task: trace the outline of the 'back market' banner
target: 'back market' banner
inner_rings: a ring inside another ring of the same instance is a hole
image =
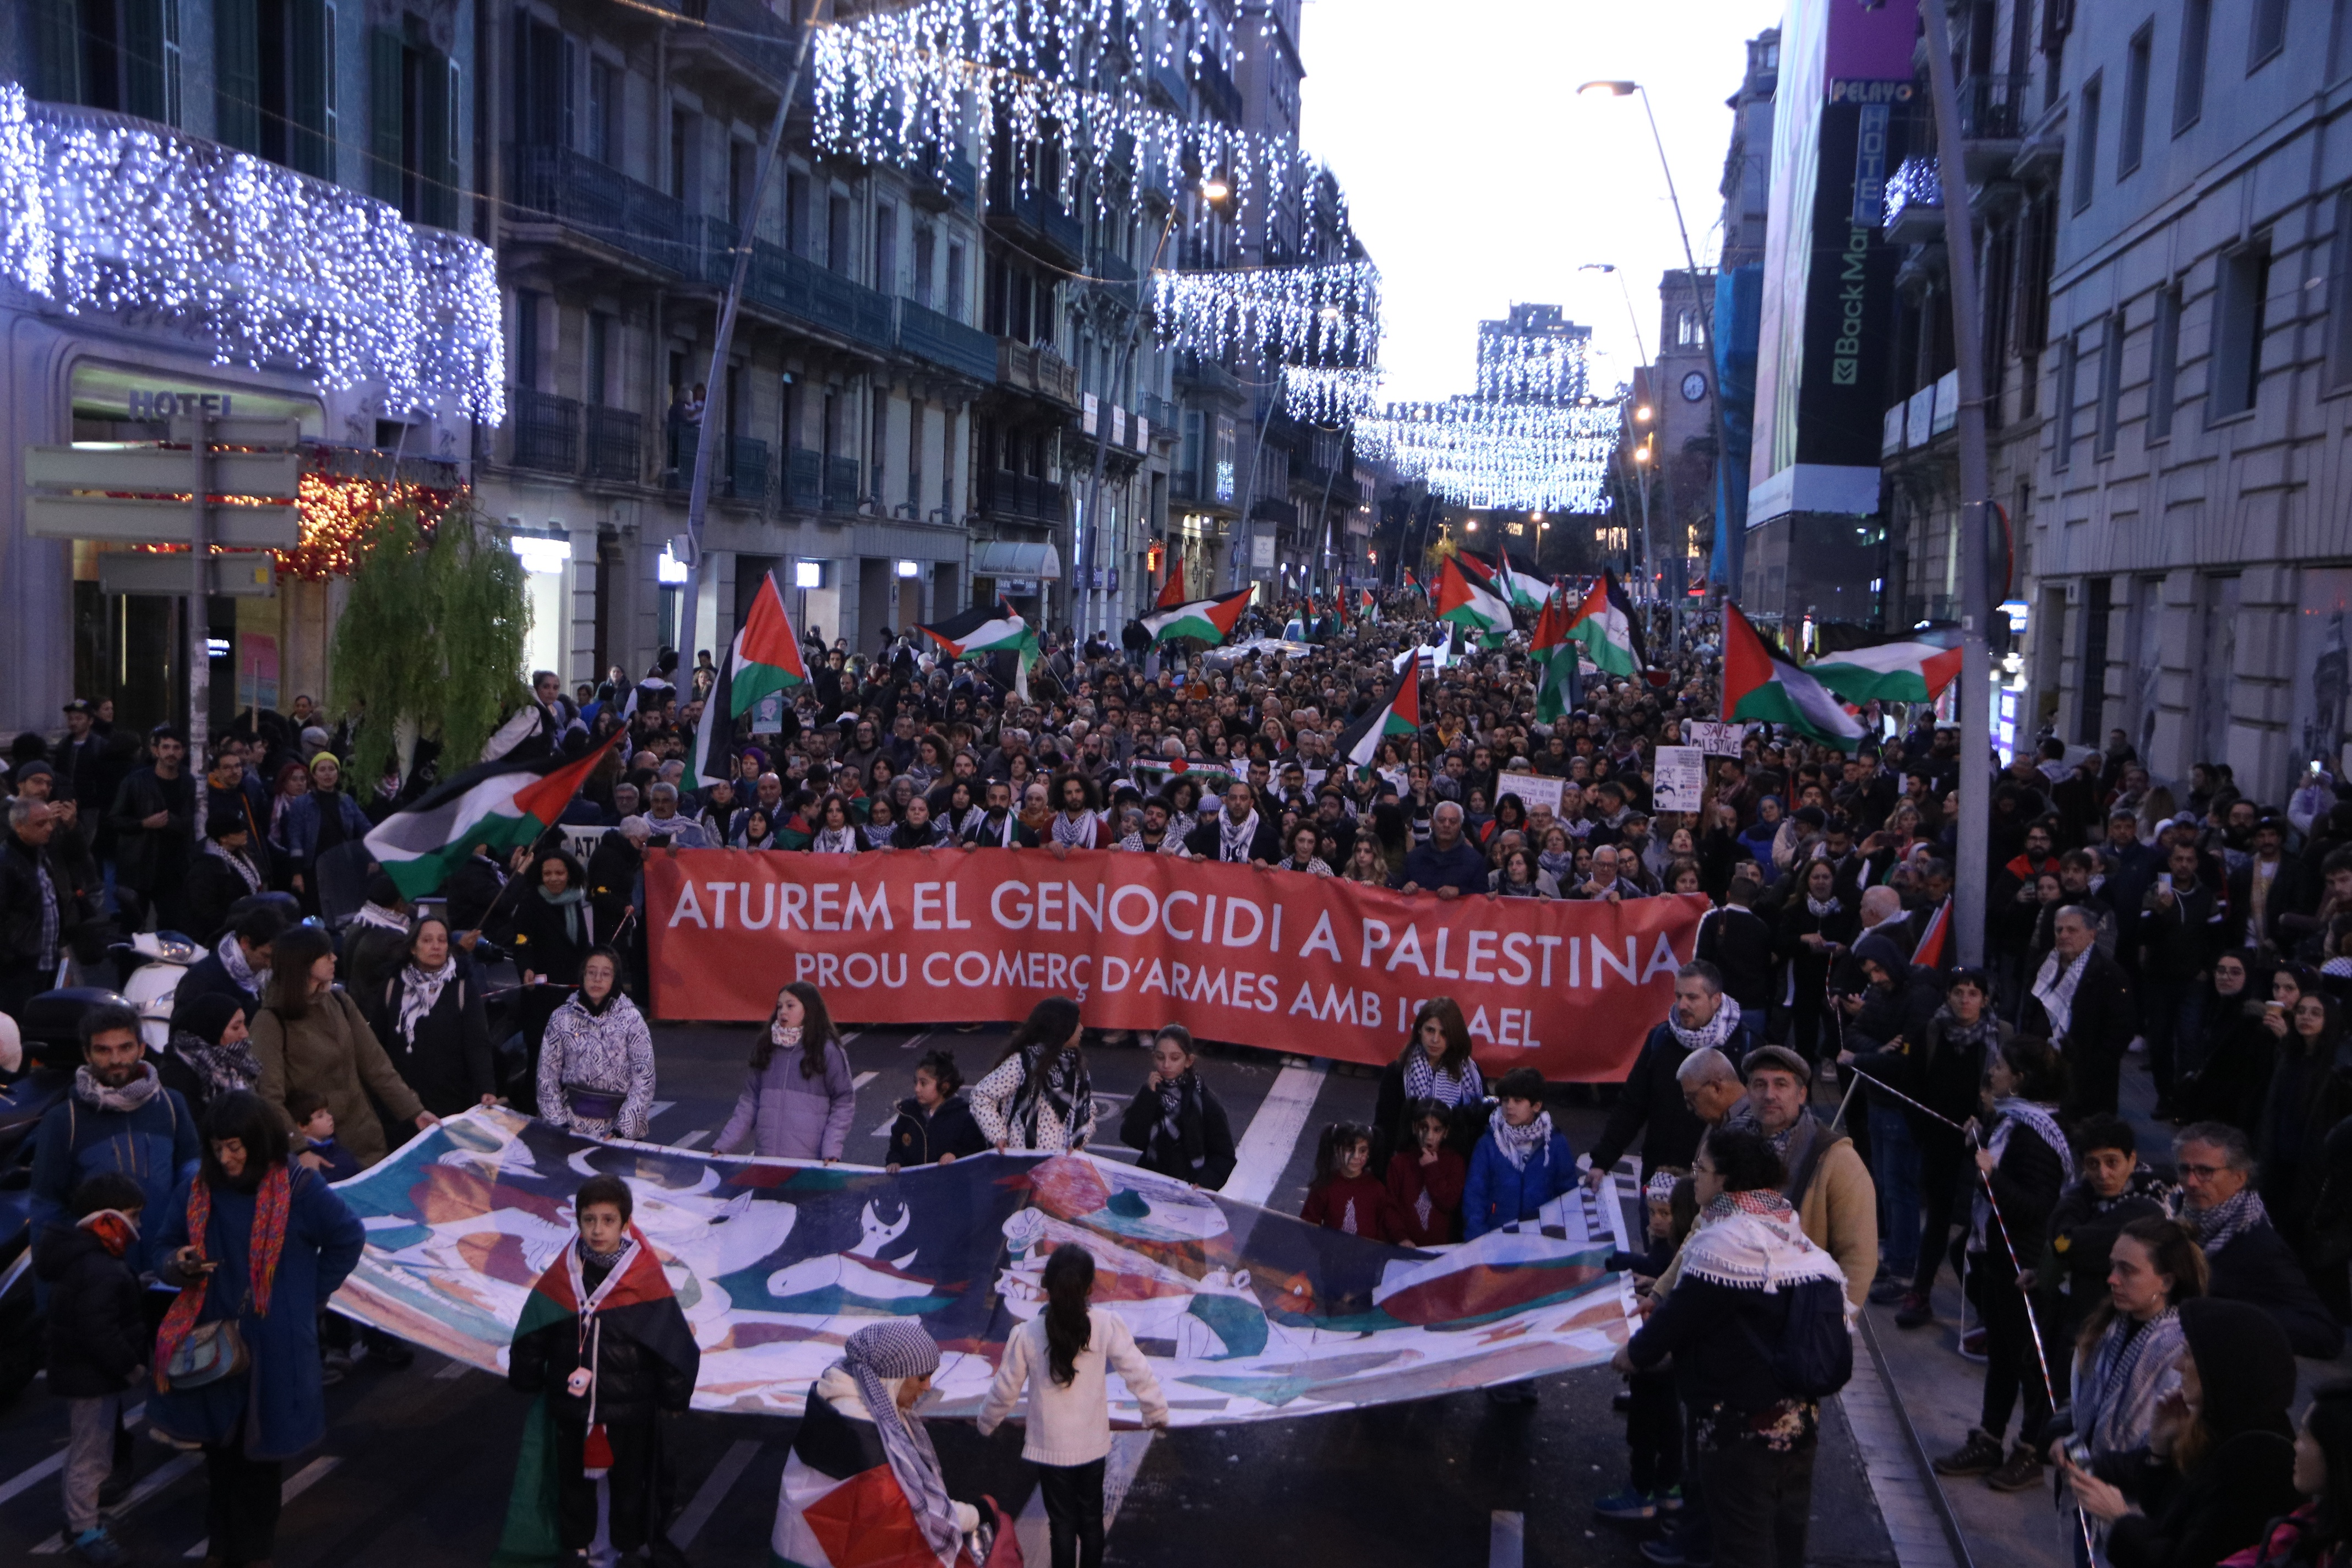
[[[1486,1072],[1531,1065],[1550,1080],[1616,1081],[1626,1074],[1646,1032],[1666,1015],[1675,968],[1691,955],[1704,898],[1662,897],[1615,903],[1400,894],[1335,879],[1132,852],[951,849],[840,855],[730,849],[653,853],[645,865],[654,1006],[664,1019],[758,1021],[770,1017],[778,988],[795,979],[820,986],[835,1018],[873,1025],[1018,1020],[1048,994],[1074,996],[1090,1026],[1147,1030],[1174,1021],[1205,1038],[1381,1065],[1398,1054],[1420,1003],[1444,994],[1460,1004]]]

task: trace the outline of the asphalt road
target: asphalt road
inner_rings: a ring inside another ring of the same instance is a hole
[[[1366,1568],[1397,1565],[1637,1564],[1639,1532],[1593,1519],[1592,1500],[1624,1484],[1622,1418],[1609,1408],[1619,1380],[1595,1369],[1543,1380],[1533,1409],[1495,1405],[1479,1393],[1372,1409],[1164,1435],[1146,1447],[1109,1536],[1109,1561],[1122,1564],[1325,1563]],[[278,1568],[470,1568],[487,1562],[498,1540],[525,1401],[484,1373],[421,1352],[406,1371],[362,1364],[327,1394],[330,1433],[317,1452],[289,1465]],[[793,1422],[693,1414],[675,1424],[679,1518],[672,1531],[696,1563],[761,1565]],[[1260,1136],[1268,1204],[1295,1212],[1304,1198],[1317,1130],[1333,1119],[1370,1120],[1377,1083],[1369,1070],[1300,1063],[1211,1047],[1202,1066],[1242,1139],[1279,1080],[1276,1111],[1313,1096],[1295,1138]],[[0,1415],[0,1562],[37,1563],[57,1552],[61,1517],[55,1463],[64,1445],[64,1410],[40,1384]],[[706,1147],[731,1105],[752,1037],[748,1027],[657,1027],[661,1105],[651,1131],[663,1142]],[[1006,1031],[994,1025],[978,1032],[861,1031],[847,1047],[862,1088],[850,1159],[879,1161],[891,1102],[908,1091],[915,1059],[936,1046],[954,1049],[970,1079],[992,1064]],[[141,1484],[116,1521],[119,1536],[147,1563],[195,1561],[205,1532],[201,1467],[143,1437],[137,1447]],[[1897,1561],[1842,1415],[1824,1418],[1811,1562],[1863,1564]],[[933,1436],[958,1493],[987,1492],[1019,1516],[1034,1490],[1012,1427],[983,1442],[971,1426],[939,1423]],[[1150,1069],[1139,1047],[1100,1046],[1090,1054],[1096,1090],[1111,1120]],[[1580,1151],[1599,1130],[1599,1110],[1562,1101],[1554,1117]]]

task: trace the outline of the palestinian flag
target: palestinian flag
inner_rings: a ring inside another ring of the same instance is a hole
[[[1570,713],[1580,700],[1578,645],[1570,633],[1571,616],[1563,602],[1558,599],[1546,600],[1531,637],[1529,653],[1539,672],[1536,708],[1538,720],[1556,722]]]
[[[926,1539],[913,1508],[892,1468],[876,1424],[845,1416],[812,1388],[785,1464],[772,1536],[768,1568],[941,1568],[943,1560]],[[994,1514],[992,1552],[985,1568],[1002,1568],[1018,1556],[1017,1533],[1005,1515],[988,1499],[982,1512]]]
[[[1862,725],[1811,675],[1776,652],[1759,635],[1732,600],[1724,604],[1722,717],[1725,721],[1760,721],[1786,724],[1807,737],[1851,751],[1857,747],[1864,732]]]
[[[619,1266],[622,1272],[593,1309],[609,1355],[615,1336],[627,1336],[640,1355],[656,1358],[692,1383],[699,1372],[699,1350],[649,1240],[632,1224],[628,1233],[632,1246]],[[492,1563],[495,1568],[567,1562],[557,1524],[562,1481],[557,1435],[542,1393],[526,1422],[501,1538]],[[568,1270],[572,1248],[568,1243],[562,1257],[541,1275],[522,1306],[513,1337],[516,1342],[547,1329],[569,1333],[582,1309]],[[630,1474],[625,1468],[614,1469],[609,1479],[614,1489],[644,1488],[649,1497],[656,1486],[656,1476]]]
[[[1469,631],[1499,637],[1513,630],[1514,623],[1509,606],[1491,589],[1473,580],[1459,568],[1460,557],[1449,558],[1441,573],[1433,603],[1435,617],[1459,625]]]
[[[1000,666],[996,670],[999,679],[1025,700],[1028,695],[1026,671],[1039,656],[1039,641],[1034,629],[1001,597],[994,607],[976,606],[943,623],[919,626],[916,628],[932,639],[950,660],[1000,654],[1009,658],[1013,666],[1009,678]]]
[[[1185,637],[1213,645],[1224,642],[1250,604],[1255,591],[1254,585],[1221,598],[1193,601],[1170,607],[1143,617],[1141,624],[1156,644]]]
[[[1511,564],[1507,551],[1500,553],[1495,585],[1505,599],[1516,608],[1534,609],[1539,606],[1548,595],[1540,577],[1518,571]]]
[[[1353,767],[1359,774],[1370,771],[1377,763],[1383,741],[1392,736],[1408,740],[1418,733],[1421,724],[1418,698],[1419,658],[1415,649],[1408,649],[1397,658],[1397,679],[1384,702],[1348,726],[1340,735],[1333,751],[1338,763]]]
[[[1360,602],[1359,617],[1364,624],[1378,624],[1379,618],[1377,599],[1372,590],[1368,588],[1360,590]]]
[[[695,791],[732,773],[730,752],[736,721],[753,710],[763,698],[806,683],[809,676],[773,574],[765,574],[749,611],[731,645],[705,702],[681,783],[684,789]]]
[[[1648,664],[1631,599],[1612,572],[1606,572],[1593,585],[1579,608],[1568,617],[1566,635],[1581,645],[1593,664],[1606,674],[1630,678]]]
[[[1912,964],[1936,970],[1944,969],[1952,912],[1952,898],[1948,896],[1938,906],[1925,928],[1911,960]]]
[[[1183,603],[1183,578],[1181,559],[1171,557],[1166,580],[1155,603],[1155,608],[1163,610],[1177,607]]]
[[[1411,593],[1423,592],[1423,587],[1410,569],[1402,569],[1402,587],[1404,591]]]
[[[368,850],[409,901],[441,890],[448,875],[470,856],[474,846],[486,843],[495,856],[530,843],[557,820],[604,757],[606,748],[598,748],[574,760],[551,755],[516,759],[509,757],[466,771],[434,789],[413,805],[393,815],[365,836]]]
[[[1931,701],[1959,674],[1962,657],[1958,629],[1932,628],[1894,636],[1888,639],[1822,653],[1806,667],[1808,673],[1835,694],[1856,705],[1873,700]]]

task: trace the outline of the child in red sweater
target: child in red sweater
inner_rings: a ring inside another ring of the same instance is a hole
[[[1318,1142],[1314,1176],[1300,1216],[1307,1222],[1383,1243],[1397,1243],[1403,1236],[1403,1215],[1386,1186],[1368,1173],[1372,1141],[1370,1128],[1342,1121],[1327,1126]]]
[[[1411,1106],[1408,1121],[1418,1147],[1401,1152],[1389,1162],[1386,1186],[1399,1211],[1400,1242],[1417,1247],[1449,1244],[1459,1240],[1460,1213],[1467,1167],[1462,1155],[1444,1146],[1451,1124],[1446,1107],[1433,1100],[1422,1100]]]

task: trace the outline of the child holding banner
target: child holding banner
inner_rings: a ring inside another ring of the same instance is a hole
[[[971,1109],[982,1131],[999,1152],[1070,1152],[1083,1147],[1092,1134],[1094,1119],[1090,1080],[1081,1048],[1083,1029],[1078,1005],[1068,997],[1052,996],[1039,1002],[1012,1037],[994,1068],[971,1089]]]

